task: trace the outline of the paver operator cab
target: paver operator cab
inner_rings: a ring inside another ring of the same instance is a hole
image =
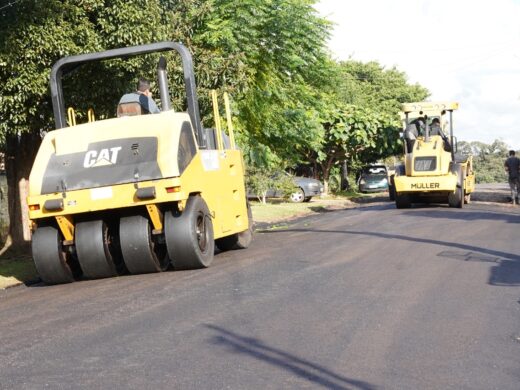
[[[464,203],[469,203],[471,194],[474,190],[475,182],[471,156],[462,156],[457,153],[456,139],[453,135],[453,111],[458,110],[458,103],[452,102],[419,102],[402,104],[403,135],[405,158],[404,165],[400,165],[391,179],[390,190],[395,201],[397,208],[410,208],[412,203],[448,203],[450,207],[462,208]]]
[[[78,278],[103,278],[129,272],[133,274],[163,271],[169,267],[176,269],[207,268],[213,260],[215,245],[222,250],[247,247],[252,239],[252,216],[246,200],[242,154],[235,146],[229,111],[227,135],[221,128],[215,92],[212,97],[216,129],[204,129],[201,122],[191,56],[186,47],[174,42],[156,43],[62,58],[54,66],[51,73],[51,90],[56,129],[46,134],[37,155],[30,175],[29,214],[33,232],[32,249],[35,265],[42,280],[49,284],[72,282]],[[171,107],[165,57],[161,56],[157,68],[157,82],[159,86],[162,110],[159,114],[139,115],[140,110],[118,110],[119,117],[95,121],[93,113],[89,113],[89,122],[76,125],[74,115],[66,121],[62,78],[81,65],[89,62],[171,51],[176,52],[181,57],[188,112],[174,112]],[[230,101],[224,95],[227,111]]]

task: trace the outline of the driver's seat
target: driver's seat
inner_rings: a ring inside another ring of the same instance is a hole
[[[117,117],[131,116],[142,115],[146,113],[140,103],[136,102],[130,102],[126,103],[122,103],[118,104],[117,111]]]

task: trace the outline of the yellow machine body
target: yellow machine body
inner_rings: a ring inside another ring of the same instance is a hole
[[[198,150],[188,114],[168,111],[161,114],[123,117],[82,124],[53,131],[46,135],[38,152],[30,178],[30,190],[28,199],[30,219],[36,223],[42,218],[65,217],[74,224],[74,219],[88,213],[94,213],[107,210],[154,205],[162,209],[176,203],[181,210],[190,195],[199,194],[207,204],[211,214],[214,230],[214,237],[218,238],[245,230],[249,226],[245,198],[244,169],[240,150],[225,148],[222,141],[215,149]],[[60,181],[63,169],[76,163],[64,183]],[[140,174],[139,165],[146,168],[156,163],[157,167],[147,170],[145,179]],[[157,148],[141,148],[143,140],[150,140]],[[51,169],[49,161],[54,160],[62,165],[62,169]],[[126,173],[121,175],[121,170],[111,177],[111,170],[122,165]],[[151,218],[155,229],[160,230],[160,220]],[[52,181],[56,188],[51,193],[45,181]],[[142,154],[147,152],[157,153],[149,159],[143,159]],[[82,183],[81,178],[74,180],[74,176],[88,176],[88,183]],[[151,195],[139,196],[139,189],[147,189]],[[67,231],[62,228],[62,233],[67,237]],[[180,154],[185,158],[182,162],[179,158]],[[189,156],[190,147],[194,155]]]

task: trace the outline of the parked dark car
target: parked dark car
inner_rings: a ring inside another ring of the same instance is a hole
[[[296,191],[290,194],[289,199],[293,202],[306,202],[310,201],[313,196],[321,196],[324,190],[324,186],[320,181],[315,179],[295,176],[293,179],[297,187]]]
[[[388,190],[388,173],[387,169],[385,165],[371,165],[363,168],[357,182],[358,186],[360,192],[379,192]]]
[[[308,202],[315,196],[321,196],[324,190],[323,184],[318,180],[310,178],[288,175],[290,174],[284,172],[280,174],[287,175],[292,179],[295,185],[294,192],[291,192],[288,198],[291,202],[297,203],[304,202]],[[286,197],[286,193],[284,191],[275,189],[268,189],[266,196],[268,198],[282,198]],[[257,198],[257,195],[248,190],[248,198]]]

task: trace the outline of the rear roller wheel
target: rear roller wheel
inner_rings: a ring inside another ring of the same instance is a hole
[[[185,209],[182,213],[177,210],[169,211],[165,214],[165,238],[169,256],[175,269],[193,269],[209,267],[214,257],[214,252],[215,244],[213,232],[213,227],[210,214],[207,206],[203,199],[199,196],[190,196]]]
[[[125,217],[120,219],[120,243],[124,261],[130,273],[135,274],[159,272],[165,270],[169,263],[165,245],[159,241],[161,237],[152,235],[150,223],[148,219],[140,215]]]
[[[411,200],[410,195],[406,194],[395,194],[395,198],[396,208],[401,209],[410,208],[411,206]]]
[[[84,276],[90,279],[111,277],[117,275],[116,265],[114,261],[112,245],[112,240],[109,234],[107,225],[100,219],[95,221],[81,222],[76,225],[75,236],[76,249],[79,262],[83,271]]]
[[[388,189],[389,195],[389,200],[391,201],[395,201],[396,192],[395,190],[394,175],[390,176]]]
[[[66,251],[62,243],[63,239],[58,229],[52,226],[38,227],[32,237],[32,253],[36,269],[41,279],[48,284],[54,284],[69,283],[75,281],[75,268],[71,254]]]

